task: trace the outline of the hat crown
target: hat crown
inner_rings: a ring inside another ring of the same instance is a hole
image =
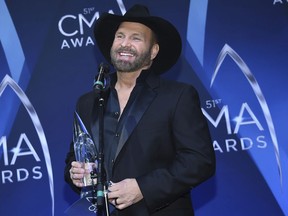
[[[150,15],[150,13],[147,7],[143,5],[137,4],[136,4],[125,13],[124,17],[149,17]]]

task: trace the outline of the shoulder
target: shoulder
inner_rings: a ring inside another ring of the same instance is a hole
[[[88,109],[91,107],[93,107],[95,99],[95,93],[92,91],[84,93],[80,96],[79,97],[77,100],[76,105],[76,109],[79,111],[83,109],[87,110]]]
[[[182,94],[189,94],[198,95],[198,93],[195,87],[192,85],[188,83],[180,82],[181,81],[172,80],[161,78],[160,81],[160,86],[159,84],[161,90],[168,92]]]
[[[92,91],[88,92],[87,92],[81,95],[78,99],[78,103],[85,103],[89,102],[94,99],[94,92]]]
[[[175,80],[168,79],[161,76],[150,73],[147,79],[147,82],[150,87],[154,89],[160,88],[159,89],[171,92],[177,92],[182,91],[187,89],[188,90],[197,92],[193,85],[192,85],[188,83],[182,82]]]

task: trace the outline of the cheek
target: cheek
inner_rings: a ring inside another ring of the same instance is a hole
[[[115,49],[114,50],[118,47],[121,47],[121,42],[119,40],[115,39],[114,40],[112,44],[111,49]]]
[[[111,52],[113,50],[114,51],[116,46],[114,42],[111,47]]]
[[[112,46],[110,50],[110,54],[112,55],[113,54],[114,54],[114,56],[117,51],[119,47],[117,44],[112,44]]]

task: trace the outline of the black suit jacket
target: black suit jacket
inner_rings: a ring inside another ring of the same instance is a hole
[[[215,157],[207,122],[201,111],[200,103],[197,91],[190,85],[173,81],[162,79],[151,72],[145,80],[145,88],[135,100],[128,116],[126,125],[124,126],[121,134],[113,168],[112,181],[115,182],[120,181],[126,178],[136,178],[144,198],[144,199],[128,208],[118,212],[118,215],[137,216],[146,216],[150,215],[165,216],[173,215],[186,216],[194,215],[190,195],[190,190],[204,181],[213,175],[215,171]],[[97,100],[95,93],[91,92],[82,96],[77,103],[77,110],[85,125],[93,136],[96,143],[98,138],[96,137],[97,127]],[[73,144],[71,144],[70,152],[67,154],[66,180],[71,183],[69,175],[70,163],[75,159],[73,149]],[[109,92],[104,93],[107,96]]]

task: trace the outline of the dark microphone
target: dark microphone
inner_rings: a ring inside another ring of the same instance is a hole
[[[106,64],[102,62],[99,67],[98,71],[98,77],[97,74],[94,80],[93,88],[97,90],[102,90],[104,89],[106,85],[106,81],[105,76],[108,72],[109,74],[109,65]]]

